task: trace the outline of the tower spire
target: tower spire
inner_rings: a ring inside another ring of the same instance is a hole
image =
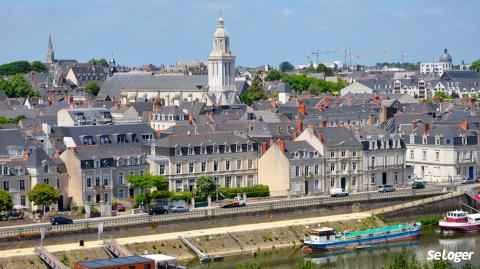
[[[49,34],[48,49],[47,47],[46,58],[46,63],[49,64],[53,64],[55,60],[54,55],[53,45],[52,43],[51,34]]]

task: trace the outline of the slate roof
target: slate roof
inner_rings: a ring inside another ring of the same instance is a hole
[[[41,166],[43,161],[46,160],[47,160],[48,163],[50,160],[50,158],[45,152],[42,148],[34,148],[34,149],[30,151],[30,154],[28,159],[26,160],[25,165],[27,167],[39,167]]]
[[[243,144],[254,141],[229,133],[216,132],[214,133],[190,134],[191,135],[171,135],[167,137],[157,140],[151,143],[151,145],[170,148],[175,147],[184,147],[206,145],[215,145],[236,144],[238,143]]]
[[[306,141],[302,141],[304,140],[300,141],[285,141],[285,152],[289,157],[293,157],[295,152],[304,152],[302,151],[311,152],[316,152],[316,150]]]
[[[122,145],[114,144],[108,145],[100,145],[77,147],[74,149],[75,155],[80,160],[90,160],[96,158],[102,159],[107,158],[113,158],[133,156],[139,156],[143,155],[140,144],[120,144]]]
[[[322,133],[323,134],[324,144],[329,147],[342,146],[361,146],[361,144],[355,137],[351,131],[344,127],[326,127],[328,128],[324,128],[320,129],[320,133]]]
[[[25,147],[26,143],[25,139],[19,129],[0,129],[0,156],[7,156],[9,155],[8,148],[10,146],[18,146]]]

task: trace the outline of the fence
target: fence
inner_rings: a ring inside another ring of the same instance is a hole
[[[0,237],[4,238],[8,237],[27,236],[35,235],[40,233],[40,228],[45,227],[47,233],[56,233],[85,230],[96,230],[99,222],[103,222],[105,228],[132,225],[137,225],[164,222],[188,219],[192,219],[212,216],[222,216],[274,210],[279,209],[285,209],[303,207],[327,205],[350,202],[358,202],[372,200],[390,199],[406,197],[420,197],[430,195],[437,195],[449,192],[445,189],[418,189],[416,190],[403,190],[395,192],[383,193],[366,193],[354,194],[343,197],[312,197],[297,199],[271,201],[259,204],[251,204],[245,207],[227,208],[212,208],[198,209],[183,213],[158,215],[149,215],[145,214],[81,220],[76,221],[72,224],[64,225],[50,225],[44,223],[10,227],[4,227],[0,228]]]

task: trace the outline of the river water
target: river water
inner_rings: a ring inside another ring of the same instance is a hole
[[[201,264],[197,262],[193,262],[186,264],[189,268],[200,269],[233,269],[240,265],[245,264],[252,263],[260,265],[260,269],[283,269],[294,268],[296,264],[309,258],[313,263],[317,264],[317,268],[341,268],[364,269],[371,269],[380,268],[391,261],[393,257],[401,251],[403,247],[410,249],[414,252],[418,260],[423,263],[427,262],[427,252],[431,250],[441,251],[446,250],[447,252],[451,251],[474,252],[470,264],[480,265],[480,233],[442,235],[437,229],[423,229],[418,239],[413,241],[380,245],[367,249],[330,252],[318,252],[305,257],[301,253],[299,247],[293,248],[274,249],[270,251],[266,251],[260,252],[256,258],[249,256],[236,256],[226,257],[223,261],[206,264]],[[452,263],[459,266],[463,263]]]

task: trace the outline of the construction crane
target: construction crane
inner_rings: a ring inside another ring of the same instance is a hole
[[[382,63],[385,63],[386,61],[386,54],[389,50],[389,48],[383,48],[381,49],[382,55]]]
[[[339,52],[336,50],[325,50],[321,49],[323,50],[316,50],[316,51],[311,53],[311,55],[316,57],[316,63],[319,64],[319,55],[324,54],[331,54]]]
[[[405,55],[406,56],[411,55],[411,53],[403,52],[400,53],[401,59],[401,66],[403,66],[404,62]]]
[[[351,51],[350,49],[342,48],[344,49],[339,49],[339,51],[343,51],[344,53],[344,67],[347,67],[348,70],[347,54],[349,51],[350,53],[350,58],[351,56]]]

